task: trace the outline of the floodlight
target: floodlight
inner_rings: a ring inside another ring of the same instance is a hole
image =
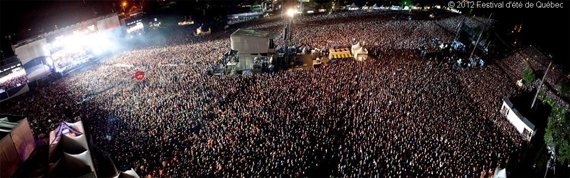
[[[298,14],[298,10],[296,9],[289,9],[286,13],[289,17],[293,17],[297,12]]]

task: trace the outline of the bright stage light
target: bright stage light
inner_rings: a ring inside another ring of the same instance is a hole
[[[46,60],[47,65],[51,67],[53,66],[53,59],[51,57],[47,57]]]
[[[59,59],[66,56],[70,54],[75,55],[82,55],[91,53],[97,56],[112,50],[115,46],[115,45],[110,38],[107,33],[102,33],[96,32],[91,34],[79,33],[75,33],[75,34],[58,38],[50,44],[52,48],[56,49],[58,48],[61,50],[58,52],[52,53],[51,59],[55,61],[55,59]]]
[[[114,45],[107,35],[108,34],[102,33],[96,33],[98,34],[94,34],[90,35],[87,37],[89,42],[86,45],[88,49],[92,50],[92,51],[95,55],[99,55],[107,51],[111,50],[114,46]]]
[[[289,9],[286,13],[289,17],[292,17],[296,14],[300,12],[296,9]]]
[[[63,41],[66,50],[74,52],[80,52],[83,50],[82,46],[84,45],[81,43],[85,42],[85,41],[82,35],[75,34],[75,35],[70,36]]]

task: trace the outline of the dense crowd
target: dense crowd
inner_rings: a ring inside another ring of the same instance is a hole
[[[6,76],[4,77],[9,77],[10,79],[0,81],[0,91],[5,91],[9,90],[9,89],[13,88],[26,84],[28,81],[25,72],[21,75],[11,76]],[[1,93],[3,92],[0,92]]]
[[[183,32],[174,32],[151,41],[149,45],[124,52],[81,69],[46,87],[39,87],[36,92],[0,110],[28,116],[36,136],[55,128],[58,122],[83,120],[95,143],[110,153],[116,165],[128,165],[133,167],[139,175],[146,177],[238,177],[275,176],[296,177],[313,176],[378,177],[399,176],[422,177],[475,177],[492,174],[496,167],[515,157],[521,142],[520,137],[511,125],[505,123],[499,112],[502,99],[516,92],[513,82],[494,66],[468,71],[456,68],[451,61],[423,59],[416,49],[429,44],[430,38],[447,39],[451,37],[430,21],[354,20],[322,25],[317,21],[307,21],[294,32],[293,39],[302,45],[324,49],[339,45],[350,45],[357,39],[363,42],[375,58],[365,62],[341,61],[312,70],[256,74],[244,76],[210,76],[205,73],[229,48],[229,31],[202,37],[193,37]],[[136,71],[144,71],[144,79],[138,81],[134,76]]]
[[[395,20],[395,14],[354,12],[342,12],[329,15],[316,15],[294,20],[292,33],[292,39],[293,45],[310,49],[326,49],[338,46],[343,46],[357,42],[362,42],[370,46],[381,47],[387,49],[395,48],[400,49],[417,49],[434,48],[431,38],[436,37],[443,42],[450,43],[453,39],[453,34],[443,29],[433,20]],[[284,21],[271,21],[273,22],[258,24],[249,28],[273,31],[278,34],[277,39],[281,39],[283,34],[279,32],[283,29]],[[283,45],[282,40],[275,41],[279,46]],[[446,21],[445,19],[440,21]]]
[[[475,29],[483,27],[483,26],[492,24],[496,21],[488,18],[484,18],[475,16],[454,16],[456,17],[444,18],[446,19],[437,20],[436,23],[440,24],[444,29],[455,32],[460,24],[462,23],[468,27],[472,29]]]
[[[533,83],[525,84],[521,87],[527,91],[531,91],[539,86],[542,79],[539,74],[544,74],[549,64],[546,56],[534,47],[530,46],[516,51],[499,61],[497,61],[497,65],[506,73],[508,77],[514,80],[522,80],[523,76],[523,72],[525,69],[529,69],[533,71],[537,77]],[[545,87],[543,87],[543,93],[554,101],[560,107],[570,109],[570,105],[563,100],[570,98],[570,94],[561,97],[559,91],[564,83],[569,83],[570,79],[565,76],[564,67],[553,63],[548,73],[545,78]],[[528,62],[522,62],[526,60]]]

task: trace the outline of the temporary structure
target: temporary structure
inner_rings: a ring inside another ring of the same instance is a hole
[[[30,129],[29,123],[26,118],[20,117],[5,117],[0,114],[0,136],[2,136],[2,140],[0,142],[0,177],[11,177],[18,169],[21,163],[27,160],[33,151],[35,147],[35,141]]]
[[[368,51],[359,44],[361,43],[357,43],[351,47],[351,51],[355,60],[357,60],[362,61],[367,60],[368,56]]]
[[[60,126],[57,129],[50,132],[49,158],[50,162],[48,174],[53,177],[96,177],[95,169],[89,149],[88,143],[86,139],[81,121],[74,123],[61,122]]]

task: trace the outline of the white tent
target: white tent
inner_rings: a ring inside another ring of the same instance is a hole
[[[504,168],[500,169],[502,168],[497,167],[495,170],[495,172],[493,176],[493,178],[507,178],[506,169]]]
[[[84,129],[81,121],[79,121],[74,123],[62,122],[59,127],[54,130],[50,132],[50,139],[49,143],[50,145],[54,144],[58,144],[58,141],[59,143],[61,139],[61,135],[66,135],[66,133],[72,132],[76,134],[74,135],[81,135],[84,133]]]
[[[132,169],[122,172],[120,177],[131,178],[140,178],[138,174],[131,168]]]
[[[357,50],[361,48],[363,47],[360,45],[360,42],[354,45],[352,45],[351,49],[351,53],[353,53],[354,54],[356,50]]]
[[[90,177],[95,176],[95,168],[91,156],[87,140],[84,131],[83,126],[81,122],[70,123],[62,122],[58,128],[50,132],[49,158],[50,162],[49,171],[49,176],[56,177],[82,177],[80,176]]]
[[[76,154],[74,154],[64,153],[64,159],[66,162],[66,166],[67,168],[82,167],[88,166],[92,172],[95,172],[95,170],[93,162],[91,158],[90,152],[87,150],[82,153]]]
[[[359,8],[356,4],[355,6],[355,3],[352,3],[349,7],[348,5],[348,10],[359,10]]]
[[[367,60],[368,56],[368,51],[366,49],[362,48],[360,49],[359,49],[355,52],[353,56],[354,56],[355,60],[357,60],[362,61]]]
[[[85,175],[94,173],[95,171],[94,167],[89,151],[84,151],[83,153],[75,154],[63,153],[63,157],[55,163],[50,164],[49,168],[49,172],[50,176],[57,177],[77,177]]]
[[[368,51],[359,44],[361,43],[357,43],[351,47],[351,51],[355,60],[357,60],[362,61],[367,60],[368,56]]]
[[[84,134],[78,136],[74,136],[62,135],[60,142],[61,145],[64,152],[74,154],[81,153],[87,150],[88,150],[88,144]]]
[[[66,152],[74,154],[83,152],[86,150],[88,150],[87,141],[83,133],[78,131],[84,129],[81,122],[72,123],[62,122],[58,128],[50,132],[49,151],[49,158],[50,164],[57,160],[59,160],[62,156],[62,152]],[[72,131],[74,136],[69,135],[66,133],[72,133]]]
[[[83,126],[82,121],[78,121],[74,123],[69,123],[64,121],[64,123],[68,125],[70,127],[82,133],[84,133],[85,132]]]
[[[49,160],[48,177],[97,177],[97,174],[87,139],[84,133],[84,128],[81,121],[73,123],[62,122],[58,128],[50,132],[49,153]],[[103,177],[127,177],[140,178],[133,169],[120,173],[119,173],[110,157],[107,156],[106,159],[98,159],[98,168],[103,170],[100,176]],[[93,155],[97,155],[96,151]]]
[[[378,4],[374,4],[371,8],[375,10],[381,9],[376,5]]]
[[[534,124],[531,122],[525,117],[517,110],[515,105],[511,102],[509,98],[506,98],[503,103],[503,105],[500,111],[500,113],[504,115],[507,119],[517,130],[523,137],[523,139],[527,140],[531,140],[533,136],[534,136],[536,132],[536,128]]]
[[[272,40],[275,35],[273,32],[257,30],[243,29],[239,29],[230,35],[231,44],[231,50],[237,51],[237,55],[239,59],[239,61],[236,67],[238,71],[249,70],[253,69],[254,61],[255,58],[264,56],[266,57],[270,57],[269,53],[274,52]]]
[[[97,161],[98,167],[97,177],[118,177],[120,176],[120,172],[116,167],[114,163],[108,154],[104,156],[102,160],[100,157]]]

